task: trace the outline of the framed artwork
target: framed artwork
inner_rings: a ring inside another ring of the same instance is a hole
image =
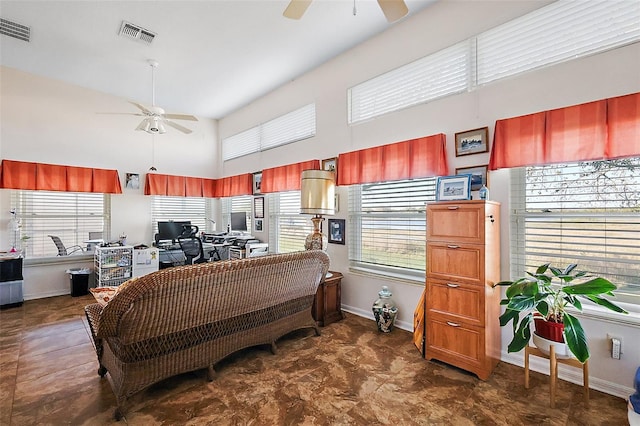
[[[471,185],[471,175],[469,174],[462,175],[438,177],[437,181],[436,200],[438,201],[461,200],[467,200],[471,199],[470,189]]]
[[[455,134],[455,145],[456,157],[466,155],[488,152],[488,127],[482,127],[484,128],[475,129]]]
[[[140,187],[140,183],[139,174],[133,173],[126,173],[125,182],[125,187],[131,189],[139,189]]]
[[[461,168],[456,168],[456,175],[465,174],[471,174],[471,191],[475,191],[480,189],[484,185],[488,186],[488,164],[483,166],[476,166]]]
[[[254,203],[254,218],[260,219],[264,218],[264,197],[255,197],[253,201]]]
[[[335,157],[331,158],[322,160],[321,166],[322,170],[328,171],[337,172],[337,158]]]
[[[263,219],[255,219],[254,224],[254,230],[257,232],[262,232],[263,230]]]
[[[329,233],[328,238],[328,243],[340,244],[345,245],[345,219],[329,219],[328,222]]]
[[[255,172],[257,173],[253,173],[253,194],[261,194],[261,188],[262,172]]]

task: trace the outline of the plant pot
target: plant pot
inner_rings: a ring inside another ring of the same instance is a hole
[[[534,317],[535,328],[536,332],[539,336],[552,341],[560,343],[564,343],[564,338],[563,334],[564,328],[564,324],[544,320],[544,318],[540,317]]]
[[[550,347],[553,345],[555,348],[555,352],[556,358],[561,359],[565,359],[574,358],[574,355],[570,351],[568,345],[547,339],[540,336],[534,331],[532,338],[534,345],[542,352],[547,355],[551,354],[550,353]]]

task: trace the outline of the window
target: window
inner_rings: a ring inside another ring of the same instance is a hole
[[[469,78],[469,56],[471,52],[468,41],[465,41],[369,80],[353,87],[348,90],[348,122],[352,124],[367,120],[383,114],[436,99],[467,90]]]
[[[454,94],[472,90],[477,86],[539,68],[601,52],[640,41],[640,4],[636,1],[557,1],[521,17],[452,46],[395,69],[348,89],[348,122],[352,124],[368,120],[384,114]]]
[[[640,40],[640,5],[633,1],[620,1],[616,2],[604,1],[577,2],[573,1],[558,1],[479,35],[477,39],[477,50],[478,84],[484,84],[498,79],[610,49]]]
[[[313,231],[313,226],[309,215],[300,215],[300,191],[291,191],[289,192],[274,193],[269,194],[270,210],[270,235],[269,239],[272,252],[285,253],[304,250],[306,236]],[[326,231],[326,222],[324,228]]]
[[[91,232],[102,232],[106,239],[110,234],[110,194],[36,191],[13,191],[11,203],[21,226],[9,235],[10,241],[19,240],[19,244],[26,249],[26,258],[54,257],[59,253],[49,234],[60,237],[64,245],[68,247],[75,245],[85,246]]]
[[[426,219],[426,202],[435,201],[436,178],[395,181],[351,186],[349,196],[350,212],[348,229],[349,237],[350,266],[393,276],[408,276],[412,278],[424,278],[425,262]]]
[[[231,222],[231,212],[245,212],[247,219],[247,232],[251,235],[252,227],[252,208],[253,196],[242,196],[240,197],[227,197],[222,199],[222,207],[223,221],[224,225],[221,228],[221,230],[228,230]]]
[[[316,132],[316,117],[315,104],[313,103],[303,107],[235,135],[222,140],[223,162],[228,160],[305,139],[315,136]]]
[[[550,262],[555,266],[561,267],[576,262],[579,269],[589,271],[606,277],[618,285],[617,299],[640,304],[640,188],[640,158],[635,158],[530,167],[511,170],[511,201],[514,212],[511,217],[511,238],[512,276],[520,276],[544,263]]]
[[[192,225],[198,226],[200,232],[213,229],[211,200],[207,198],[197,197],[178,197],[154,196],[152,207],[152,227],[154,236],[158,232],[157,221],[190,221]]]

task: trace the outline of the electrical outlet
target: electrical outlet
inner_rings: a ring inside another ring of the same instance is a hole
[[[607,339],[610,343],[611,353],[611,358],[620,360],[622,351],[621,350],[622,340],[620,337],[614,336],[607,334]]]

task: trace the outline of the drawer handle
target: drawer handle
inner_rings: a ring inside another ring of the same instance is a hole
[[[450,249],[457,249],[461,246],[455,245],[448,245],[446,246]]]
[[[451,210],[455,210],[459,209],[459,206],[448,206],[448,209]]]
[[[447,286],[451,288],[457,288],[460,286],[457,284],[451,283],[447,283]]]
[[[447,320],[447,325],[454,327],[460,327],[460,324],[448,321]]]

